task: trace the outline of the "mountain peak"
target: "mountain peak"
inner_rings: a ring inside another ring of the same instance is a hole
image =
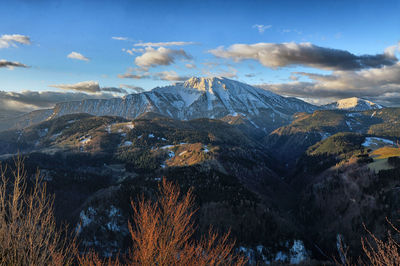
[[[182,85],[186,88],[191,88],[196,89],[200,91],[209,91],[214,87],[218,85],[219,85],[226,88],[225,82],[233,82],[235,81],[231,80],[221,77],[191,77],[190,79],[186,80]]]
[[[336,109],[352,111],[361,111],[375,109],[379,109],[383,108],[382,106],[371,101],[356,97],[350,97],[352,98],[347,98],[339,100],[333,103],[325,105],[328,109]]]

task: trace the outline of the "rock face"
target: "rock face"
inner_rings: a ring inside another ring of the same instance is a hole
[[[68,114],[81,113],[86,113],[98,116],[110,115],[133,119],[147,112],[159,113],[172,118],[183,120],[189,120],[199,118],[209,118],[218,119],[228,116],[244,116],[255,127],[268,131],[290,121],[292,115],[297,112],[313,112],[317,107],[297,99],[283,97],[269,91],[225,78],[197,78],[193,77],[182,83],[164,87],[157,87],[150,91],[141,93],[128,95],[123,98],[117,98],[105,100],[92,99],[80,101],[60,103],[55,106],[52,113],[48,118],[53,118]]]
[[[338,101],[324,106],[327,109],[337,109],[351,111],[363,111],[375,109],[381,109],[384,107],[380,105],[367,100],[355,97],[350,98],[342,99]]]

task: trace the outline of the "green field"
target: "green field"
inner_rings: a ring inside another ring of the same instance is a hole
[[[373,170],[376,174],[377,173],[382,170],[384,170],[393,169],[394,167],[388,163],[388,159],[386,158],[384,159],[374,159],[374,162],[368,164],[369,169]]]

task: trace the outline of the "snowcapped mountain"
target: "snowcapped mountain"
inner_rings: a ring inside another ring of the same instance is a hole
[[[194,77],[182,83],[164,87],[158,87],[146,92],[128,95],[123,98],[106,99],[104,100],[92,99],[80,101],[59,103],[53,109],[53,113],[47,118],[53,118],[68,114],[81,113],[86,113],[99,116],[119,116],[132,119],[137,117],[144,113],[149,112],[159,113],[163,115],[182,120],[187,120],[199,118],[208,118],[219,119],[228,116],[244,116],[253,126],[267,131],[288,122],[293,114],[297,112],[312,112],[319,108],[315,106],[294,98],[286,98],[263,89],[254,87],[243,83],[225,78],[198,78]]]
[[[295,99],[290,99],[280,96],[269,91],[253,87],[243,83],[224,78],[191,78],[183,83],[178,83],[172,86],[158,87],[150,91],[137,94],[131,94],[121,99],[101,100],[86,100],[79,102],[69,102],[57,104],[54,110],[53,116],[58,116],[73,113],[87,113],[95,115],[115,115],[130,118],[135,118],[145,112],[155,112],[175,118],[183,120],[187,120],[197,118],[221,118],[227,115],[257,115],[266,110],[271,110],[277,115],[285,117],[296,112],[312,112],[317,107]]]
[[[342,99],[336,102],[329,104],[323,106],[327,109],[337,109],[349,111],[364,111],[374,109],[381,109],[384,107],[380,105],[367,100],[355,97],[353,97],[351,98]]]

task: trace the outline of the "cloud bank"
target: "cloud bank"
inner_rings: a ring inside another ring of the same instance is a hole
[[[297,97],[319,99],[327,98],[336,99],[351,97],[358,97],[370,99],[389,106],[400,106],[400,62],[395,63],[397,64],[380,68],[365,69],[360,71],[336,71],[331,74],[325,75],[312,73],[294,72],[293,75],[297,77],[306,77],[311,80],[306,82],[297,80],[292,82],[277,84],[264,84],[259,86],[280,94]]]
[[[71,90],[75,91],[84,92],[92,94],[100,93],[104,92],[122,94],[127,94],[127,91],[121,88],[109,87],[100,87],[99,83],[95,81],[83,81],[85,82],[81,82],[73,84],[63,84],[49,85],[49,87],[59,88],[60,89],[67,90]]]
[[[10,92],[4,91],[0,91],[0,106],[6,110],[24,111],[26,112],[38,109],[49,108],[53,107],[57,103],[62,102],[75,101],[79,101],[87,99],[103,99],[114,98],[116,95],[109,93],[89,94],[78,92],[65,92],[43,91],[40,92],[34,91]]]
[[[225,49],[223,46],[208,51],[213,55],[220,58],[233,59],[234,61],[251,60],[255,60],[267,67],[274,68],[297,65],[301,65],[328,70],[358,70],[368,68],[376,68],[394,65],[398,60],[395,56],[392,49],[386,50],[385,53],[373,55],[355,55],[347,51],[317,46],[310,43],[258,43],[254,44],[234,44]]]

